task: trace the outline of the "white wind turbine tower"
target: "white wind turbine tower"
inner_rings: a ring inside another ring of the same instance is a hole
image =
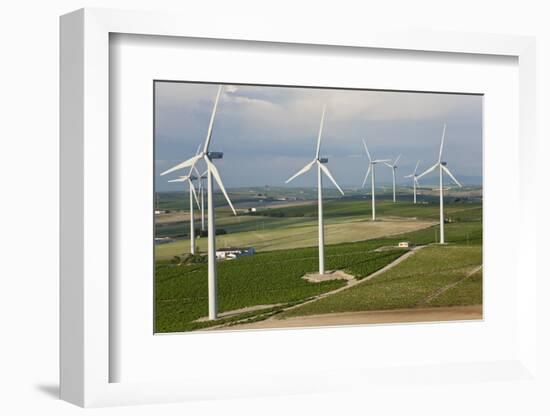
[[[441,141],[438,161],[431,167],[421,174],[417,176],[417,180],[424,176],[433,171],[437,168],[439,168],[439,180],[440,202],[440,244],[445,244],[444,235],[444,208],[443,191],[444,193],[443,184],[443,171],[460,187],[462,186],[453,175],[447,167],[447,162],[442,161],[442,154],[445,136],[446,128],[446,124],[445,122],[443,129],[442,137]]]
[[[167,182],[188,182],[189,186],[189,192],[190,204],[189,208],[190,212],[190,252],[193,256],[195,253],[195,240],[194,217],[194,207],[193,200],[195,200],[198,208],[201,209],[201,206],[198,199],[195,187],[193,181],[199,178],[192,173],[194,167],[192,167],[187,175],[178,178]]]
[[[206,171],[201,174],[198,175],[199,187],[199,193],[201,209],[201,231],[205,232],[205,218],[204,199],[204,188],[205,188],[204,184],[203,179],[207,177],[207,171]]]
[[[393,201],[395,204],[396,200],[396,176],[397,164],[401,156],[401,154],[395,159],[396,160],[392,163],[385,162],[386,165],[392,169],[392,174],[393,192]]]
[[[363,140],[364,147],[369,160],[369,165],[363,182],[362,187],[365,187],[366,182],[370,173],[371,177],[371,187],[372,209],[372,218],[373,222],[376,218],[375,199],[375,166],[380,163],[387,163],[392,160],[386,159],[373,160],[368,149],[367,145],[365,140]]]
[[[287,180],[285,183],[288,183],[297,177],[307,172],[315,165],[317,166],[318,198],[318,222],[319,256],[319,274],[321,275],[325,274],[324,259],[324,234],[323,211],[322,186],[322,173],[325,173],[343,196],[344,193],[333,177],[328,169],[324,164],[328,163],[328,158],[320,158],[320,147],[326,109],[326,104],[323,108],[320,126],[317,140],[317,144],[315,156],[313,160],[307,164],[299,171]]]
[[[233,212],[236,216],[236,212],[225,189],[218,171],[211,159],[221,159],[224,153],[218,152],[209,152],[209,147],[211,142],[212,132],[215,116],[222,90],[222,86],[219,86],[211,116],[206,137],[202,151],[193,157],[169,169],[160,175],[164,175],[186,167],[193,168],[198,161],[202,159],[206,163],[207,169],[207,194],[208,216],[208,283],[209,305],[209,319],[213,320],[217,319],[217,290],[215,232],[215,214],[213,202],[213,178],[220,188]]]
[[[415,168],[412,174],[404,176],[404,178],[413,178],[413,192],[414,204],[418,203],[417,202],[417,186],[419,186],[417,178],[419,176],[416,174],[419,164],[420,160],[419,162],[418,160]]]

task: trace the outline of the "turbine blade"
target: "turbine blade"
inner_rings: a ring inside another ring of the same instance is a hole
[[[286,179],[285,183],[288,183],[293,180],[297,177],[310,170],[312,166],[316,163],[316,160],[313,160],[313,161],[304,166],[303,168],[287,180]]]
[[[385,165],[393,169],[394,166],[391,164],[387,162],[383,162]]]
[[[207,133],[204,145],[203,152],[203,153],[207,153],[208,151],[211,139],[213,126],[214,121],[217,108],[223,87],[224,86],[220,85],[215,99],[214,105],[211,116]]]
[[[444,123],[443,131],[442,136],[440,147],[439,158],[439,162],[441,162],[442,158],[442,154],[445,137],[446,125],[446,123]]]
[[[197,155],[165,171],[161,173],[161,176],[163,176],[174,171],[182,169],[186,167],[193,166],[196,162],[202,156],[198,155]]]
[[[323,107],[321,120],[320,125],[317,142],[316,155],[316,159],[320,158],[319,157],[320,151],[320,146],[322,134],[323,127],[324,123],[326,108],[326,103]]]
[[[202,209],[201,208],[196,191],[195,187],[192,182],[191,179],[189,182],[191,190],[195,200],[196,204],[198,208],[198,209]]]
[[[364,188],[369,175],[371,172],[371,167],[372,167],[370,163],[369,166],[365,176],[364,180],[362,184],[362,188]]]
[[[390,163],[391,161],[391,159],[378,159],[380,160],[375,160],[371,162],[373,163]]]
[[[370,162],[372,162],[372,159],[369,151],[365,140],[363,138],[363,144],[367,155]]]
[[[412,174],[404,176],[404,178],[410,178],[414,176],[415,175]]]
[[[197,166],[193,166],[193,169],[192,169],[195,173],[197,177],[197,179],[200,179],[201,175],[200,174],[197,168],[195,167]],[[199,187],[200,185],[200,180],[199,181]]]
[[[417,176],[417,180],[418,179],[426,175],[434,170],[439,166],[439,162],[438,162],[431,167],[421,174]]]
[[[417,161],[417,163],[415,169],[413,173],[413,175],[417,175],[416,174],[420,161]]]
[[[336,187],[343,196],[344,194],[344,192],[343,191],[337,183],[327,167],[322,164],[323,163],[317,162],[322,171],[324,172]]]
[[[187,174],[186,176],[182,176],[176,179],[170,180],[167,182],[184,182],[188,180],[189,178],[189,177]]]
[[[394,160],[393,166],[397,166],[397,164],[401,157],[401,154],[399,154],[395,161]]]
[[[189,178],[192,175],[193,171],[197,171],[197,170],[194,163],[190,168],[188,174]],[[199,144],[196,151],[195,156],[199,155],[201,145]]]
[[[463,187],[462,186],[458,181],[453,175],[449,169],[446,166],[442,166],[442,168],[451,178],[459,187]]]
[[[205,157],[205,160],[207,165],[215,179],[218,185],[222,191],[226,199],[234,214],[234,215],[238,215],[237,214],[225,189],[218,171],[216,167],[208,158],[209,157]]]
[[[416,176],[414,179],[414,183],[415,182],[417,187],[419,187],[420,186],[418,180]]]

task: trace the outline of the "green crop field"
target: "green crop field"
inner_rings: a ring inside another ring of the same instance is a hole
[[[482,304],[482,270],[477,271],[477,272],[461,281],[459,281],[457,285],[451,288],[428,302],[428,306],[446,306],[463,305]]]
[[[302,279],[303,275],[318,270],[318,256],[316,247],[296,250],[283,250],[258,254],[250,257],[243,257],[236,261],[218,262],[218,295],[220,312],[228,311],[258,305],[289,304],[306,300],[311,297],[342,286],[345,282],[336,280],[319,283],[312,283]],[[158,262],[156,268],[156,332],[170,332],[183,331],[210,326],[210,322],[193,322],[199,318],[206,316],[208,311],[207,298],[207,264],[174,266],[168,262]],[[397,250],[378,252],[371,251],[376,246],[370,243],[326,247],[326,256],[327,267],[333,269],[345,269],[358,276],[365,276],[377,270],[401,255],[405,251]],[[244,315],[240,315],[234,318],[242,319]]]
[[[235,321],[264,319],[279,313],[289,306],[303,302],[314,296],[342,287],[345,283],[339,279],[315,284],[302,279],[303,275],[316,271],[318,267],[318,252],[316,246],[296,249],[269,251],[231,261],[218,262],[218,299],[220,312],[237,310],[243,308],[264,305],[265,309],[260,312],[247,311],[215,322],[196,322],[200,318],[206,316],[208,311],[207,292],[207,264],[176,265],[166,260],[157,261],[155,281],[155,320],[157,332],[174,332],[187,331]],[[292,314],[309,313],[307,308],[322,308],[325,302],[359,289],[370,288],[370,299],[376,298],[378,303],[368,304],[377,308],[415,305],[434,290],[460,279],[467,268],[481,263],[482,223],[465,217],[464,222],[446,224],[446,239],[452,244],[443,247],[431,246],[422,249],[412,257],[388,272],[399,269],[408,264],[409,274],[416,272],[418,280],[407,280],[405,285],[401,286],[391,279],[381,286],[375,283],[382,281],[379,277],[350,289],[294,310]],[[394,236],[326,246],[326,267],[330,270],[341,269],[361,279],[390,263],[402,255],[405,250],[395,248],[385,251],[374,251],[381,247],[395,247],[398,241],[407,240],[417,245],[433,243],[437,226]],[[481,296],[478,290],[482,278],[474,275],[471,282],[466,280],[429,304],[434,305],[476,303]],[[406,297],[387,298],[387,285],[396,285],[392,288],[404,288],[400,293]],[[450,260],[457,263],[452,269],[447,265]],[[418,292],[409,290],[419,284]],[[359,304],[351,302],[349,310]],[[319,309],[316,313],[325,313],[326,309]],[[421,279],[427,273],[425,281]]]
[[[333,295],[291,310],[280,315],[281,320],[287,317],[343,312],[411,308],[421,306],[449,306],[481,303],[481,272],[468,277],[468,274],[482,264],[481,246],[433,245],[422,249],[398,265],[369,281]],[[447,287],[459,283],[439,296],[435,296]]]
[[[318,271],[317,226],[317,206],[303,201],[296,205],[266,208],[253,213],[235,216],[225,207],[216,208],[216,229],[226,232],[216,236],[217,247],[252,246],[258,251],[255,255],[218,263],[218,310],[222,317],[214,322],[200,320],[208,314],[207,264],[176,264],[172,259],[189,251],[189,240],[185,237],[189,231],[188,213],[178,209],[182,193],[173,193],[163,203],[174,210],[157,220],[156,236],[183,236],[170,243],[156,245],[155,302],[155,323],[157,332],[179,332],[205,328],[213,325],[252,322],[274,316],[278,318],[330,312],[395,308],[417,306],[426,301],[425,307],[481,303],[481,272],[461,280],[470,267],[481,264],[482,222],[482,208],[480,203],[459,199],[447,199],[445,210],[447,247],[433,246],[423,248],[400,264],[373,279],[311,303],[286,311],[288,307],[298,305],[318,295],[343,287],[347,282],[338,279],[315,284],[305,280],[301,276]],[[378,221],[370,221],[370,201],[363,196],[354,197],[328,200],[324,203],[325,223],[325,261],[327,270],[343,270],[360,280],[399,258],[406,250],[396,248],[398,241],[408,240],[414,245],[426,245],[438,241],[439,204],[433,201],[415,205],[404,201],[396,203],[383,199],[377,202]],[[236,194],[235,199],[245,201],[265,196],[261,189]],[[206,252],[207,238],[197,238],[198,252]],[[438,297],[428,299],[433,292],[457,282]],[[223,312],[238,311],[226,316]],[[198,214],[196,225],[200,226]]]
[[[395,203],[389,200],[377,200],[376,209],[377,216],[384,217],[391,216],[407,218],[426,218],[437,219],[439,216],[439,202],[434,200],[420,204],[414,204],[410,202],[402,201]],[[324,204],[324,214],[327,218],[334,217],[342,217],[359,216],[368,217],[371,212],[371,208],[370,199],[366,198],[362,199],[353,199],[349,200],[343,199],[329,201]],[[317,217],[317,205],[304,205],[302,206],[280,208],[272,208],[259,212],[258,215],[272,216],[277,217]],[[470,209],[480,209],[481,205],[479,203],[467,202],[451,202],[449,199],[446,203],[445,215],[452,218],[455,213]]]
[[[216,247],[253,246],[257,251],[268,251],[295,248],[308,247],[316,245],[318,240],[318,228],[316,219],[312,221],[302,221],[298,223],[288,222],[278,227],[233,233],[216,236]],[[352,218],[348,221],[325,221],[325,238],[326,244],[334,244],[369,239],[416,230],[432,226],[434,222],[428,221],[399,221],[391,220],[382,222],[358,221]],[[189,240],[180,240],[173,243],[156,245],[156,259],[165,260],[189,251]],[[201,238],[196,240],[197,250],[204,252],[207,248],[207,238]]]
[[[300,205],[281,208],[271,208],[252,215],[231,216],[225,209],[217,209],[216,225],[219,230],[223,229],[225,234],[217,236],[216,247],[241,246],[253,246],[260,251],[306,247],[316,245],[317,209],[315,205]],[[370,202],[362,199],[326,201],[324,208],[327,244],[334,244],[343,242],[369,239],[412,231],[429,227],[439,219],[439,207],[437,203],[413,204],[406,202],[399,202],[395,204],[390,201],[382,201],[376,204],[379,221],[370,222]],[[482,215],[481,204],[468,202],[449,202],[445,210],[446,219],[463,223],[480,222]],[[188,252],[189,242],[187,238],[180,238],[173,242],[156,246],[156,259],[163,260]],[[184,220],[156,224],[156,237],[189,235],[189,224],[187,218],[180,215]],[[200,251],[206,251],[206,239],[197,239],[197,246]],[[436,238],[432,230],[432,242]],[[471,237],[465,232],[465,240]]]
[[[280,207],[258,203],[252,204],[244,204],[244,207],[254,206],[258,211],[249,213],[242,209],[237,217],[233,216],[223,200],[216,194],[215,201],[220,204],[216,209],[216,219],[217,227],[229,232],[251,231],[263,228],[273,228],[291,222],[305,221],[315,219],[317,215],[317,206],[314,200],[300,200],[284,202],[286,206]],[[411,219],[438,219],[439,211],[439,201],[434,198],[426,198],[422,203],[412,204],[409,197],[402,197],[397,203],[381,198],[377,202],[377,213],[379,217],[397,217]],[[188,202],[188,195],[181,193],[163,193],[160,204],[162,208],[171,207],[171,215],[175,212],[181,213],[178,219],[169,222],[156,219],[156,237],[189,235]],[[324,210],[325,219],[351,218],[364,219],[370,218],[371,212],[370,198],[364,195],[357,195],[349,197],[332,199],[325,197]],[[446,216],[452,218],[458,212],[479,208],[481,204],[470,199],[456,198],[449,198],[445,200]],[[231,197],[239,211],[239,204],[234,201],[245,201],[244,197],[240,194],[231,193]],[[199,212],[195,209],[196,219],[199,220]]]
[[[225,215],[221,216],[217,212],[216,223],[216,229],[223,229],[226,233],[231,234],[242,232],[248,232],[272,230],[294,225],[305,225],[309,222],[312,223],[317,220],[312,218],[306,220],[294,217],[284,218],[260,216],[254,216],[244,215],[234,216]],[[156,237],[163,237],[170,236],[174,237],[183,236],[188,236],[190,227],[187,213],[181,215],[185,216],[185,220],[156,224]],[[197,215],[195,222],[196,229],[200,229],[200,219]]]

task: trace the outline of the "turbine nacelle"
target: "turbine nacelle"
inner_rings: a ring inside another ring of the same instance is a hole
[[[223,152],[208,152],[207,154],[210,159],[222,159],[223,157]]]
[[[328,158],[320,158],[318,159],[320,163],[325,164],[329,163],[328,162]]]

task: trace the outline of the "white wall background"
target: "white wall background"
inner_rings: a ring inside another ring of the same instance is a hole
[[[0,413],[9,415],[41,413],[61,415],[78,413],[82,410],[57,400],[58,344],[58,16],[81,7],[108,7],[142,9],[177,10],[204,16],[220,14],[231,20],[243,17],[258,24],[267,19],[281,21],[281,30],[292,24],[306,29],[311,25],[332,28],[356,26],[416,27],[443,30],[537,35],[538,70],[538,88],[539,178],[542,191],[537,209],[544,222],[539,230],[539,273],[550,277],[544,258],[542,239],[548,230],[547,189],[541,186],[550,182],[547,171],[550,130],[545,120],[550,112],[550,30],[545,1],[462,0],[445,2],[433,0],[360,2],[341,0],[328,2],[317,0],[315,9],[304,1],[214,1],[90,0],[86,2],[62,0],[12,0],[3,2],[0,11],[1,60],[0,65],[0,165],[1,203],[0,312],[2,328],[0,343]],[[542,392],[501,383],[473,388],[467,385],[435,386],[428,393],[421,388],[397,392],[388,386],[387,394],[371,397],[367,391],[362,398],[341,393],[319,396],[264,398],[241,400],[93,410],[100,414],[225,414],[371,414],[520,414],[548,414],[550,405]],[[543,354],[539,358],[548,375],[549,327],[547,319],[540,323]],[[550,316],[549,302],[539,302],[540,313]],[[543,281],[537,291],[550,294],[550,285]]]

